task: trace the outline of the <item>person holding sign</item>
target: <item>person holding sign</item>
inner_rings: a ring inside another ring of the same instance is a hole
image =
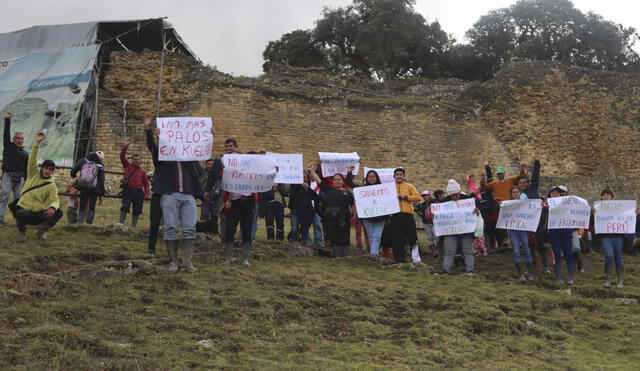
[[[520,281],[525,281],[528,277],[528,280],[533,280],[533,267],[532,265],[533,261],[531,251],[528,242],[528,233],[526,230],[518,229],[512,229],[506,228],[513,253],[514,262],[518,272]],[[521,191],[519,186],[516,186],[511,189],[511,200],[521,200]],[[525,274],[521,263],[520,248],[522,248],[525,254],[525,260],[527,267],[527,276],[525,279]]]
[[[605,275],[605,287],[611,287],[611,276],[613,264],[615,262],[617,281],[617,288],[623,288],[624,265],[623,254],[623,249],[625,234],[630,232],[621,227],[621,223],[617,223],[618,220],[625,219],[621,205],[613,203],[614,197],[612,191],[608,189],[604,189],[601,193],[600,198],[601,202],[596,204],[592,211],[593,213],[594,222],[597,223],[595,232],[600,238],[603,251],[605,255],[604,267]],[[633,207],[633,212],[635,215],[635,207]]]
[[[392,215],[390,225],[392,233],[393,249],[393,253],[396,263],[404,263],[406,258],[405,243],[408,243],[412,250],[412,254],[414,262],[419,262],[419,248],[415,220],[413,216],[413,203],[421,201],[421,197],[416,188],[411,184],[406,181],[404,168],[398,168],[394,170],[394,175],[400,208],[400,212]]]
[[[468,233],[452,234],[444,234],[444,245],[443,272],[449,274],[453,265],[458,246],[461,245],[467,274],[474,272],[474,250],[473,245],[475,237],[475,233],[477,218],[479,211],[477,207],[478,200],[474,200],[475,208],[471,215],[474,222],[472,230]],[[461,200],[474,199],[474,195],[461,195],[461,185],[453,179],[448,180],[447,190],[448,196],[442,201],[445,203],[450,201],[457,202]],[[434,224],[438,221],[435,219]]]
[[[361,216],[361,221],[365,229],[365,236],[368,237],[368,244],[370,247],[370,254],[377,256],[379,252],[380,244],[385,223],[389,216],[383,215],[384,216],[367,217]],[[369,170],[366,175],[364,187],[366,186],[382,184],[381,180],[378,174],[375,170]],[[353,167],[350,167],[347,176],[347,183],[349,187],[353,188],[362,187],[353,182]]]
[[[355,201],[352,192],[346,189],[346,184],[344,176],[338,173],[332,176],[333,186],[332,188],[318,176],[314,169],[315,165],[310,163],[309,170],[311,179],[317,183],[326,196],[324,202],[324,221],[328,238],[331,244],[334,257],[345,257],[350,255],[350,218],[355,214],[354,209]]]
[[[178,258],[178,231],[180,226],[182,233],[182,245],[184,252],[182,259],[183,267],[190,272],[197,271],[192,263],[192,259],[196,229],[197,215],[196,198],[202,198],[202,194],[197,161],[177,161],[159,160],[159,147],[153,140],[147,143],[151,149],[153,161],[156,165],[156,170],[153,177],[153,192],[160,195],[160,204],[164,221],[164,239],[168,252],[170,262],[168,268],[169,272],[175,272],[179,269]],[[151,128],[153,118],[145,118],[145,126]],[[161,129],[155,128],[154,133],[161,136]]]
[[[563,228],[555,229],[549,228],[549,220],[548,223],[548,237],[554,253],[555,263],[556,283],[560,284],[564,284],[562,276],[561,259],[563,254],[567,265],[568,273],[567,284],[572,285],[574,276],[574,263],[572,242],[574,229],[570,228]],[[568,191],[567,187],[561,185],[551,187],[548,194],[549,199],[568,195]],[[549,207],[547,203],[544,207]],[[551,217],[552,210],[549,211]]]

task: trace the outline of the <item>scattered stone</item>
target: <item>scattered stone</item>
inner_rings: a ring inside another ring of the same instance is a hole
[[[636,304],[638,303],[638,299],[632,298],[615,298],[611,300],[614,302],[614,303],[623,305]]]
[[[527,327],[534,327],[535,325],[536,324],[532,321],[528,320],[526,322]]]
[[[560,289],[558,290],[554,290],[557,292],[561,294],[563,294],[571,296],[572,294],[572,293],[571,289]]]
[[[207,339],[199,341],[198,340],[197,344],[205,348],[206,348],[210,349],[214,347],[214,344],[212,340],[210,339]]]

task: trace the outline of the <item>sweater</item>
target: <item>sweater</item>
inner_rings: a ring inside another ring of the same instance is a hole
[[[493,192],[494,197],[496,201],[510,200],[510,191],[513,187],[517,185],[517,176],[506,178],[502,181],[496,179],[488,183],[484,182],[481,182],[481,190],[489,190]]]
[[[37,158],[39,147],[38,143],[34,143],[28,162],[27,175],[23,189],[23,193],[18,202],[18,206],[25,210],[33,212],[41,212],[50,208],[59,209],[59,204],[58,191],[54,178],[43,178],[38,167]],[[25,193],[24,191],[39,185],[43,183],[51,183]]]
[[[149,194],[149,180],[145,169],[134,165],[129,162],[126,157],[128,146],[124,146],[120,153],[120,159],[123,166],[124,172],[124,178],[127,179],[127,188],[136,190],[140,189],[144,189],[145,194]]]
[[[414,212],[412,204],[413,203],[421,201],[422,199],[420,195],[416,189],[412,184],[405,182],[400,183],[396,183],[396,187],[398,196],[408,196],[407,200],[399,200],[401,213],[413,214]]]
[[[11,118],[5,118],[3,144],[3,161],[2,168],[3,172],[15,172],[20,173],[24,176],[26,172],[29,155],[22,147],[19,147],[11,141],[11,134],[10,132]]]

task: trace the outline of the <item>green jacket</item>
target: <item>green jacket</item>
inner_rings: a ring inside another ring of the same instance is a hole
[[[53,177],[47,179],[43,178],[38,167],[37,158],[39,146],[34,142],[28,161],[27,172],[27,176],[23,188],[23,192],[33,187],[45,182],[52,183],[49,185],[43,186],[23,194],[19,200],[18,206],[23,209],[34,212],[40,212],[51,208],[58,209],[59,205],[58,190]]]

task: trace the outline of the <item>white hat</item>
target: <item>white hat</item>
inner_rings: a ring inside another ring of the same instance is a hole
[[[448,182],[447,189],[447,193],[449,194],[453,194],[461,192],[461,187],[459,183],[452,179],[451,178]]]
[[[104,154],[102,151],[97,151],[95,152],[99,159],[102,160],[103,160],[105,155]]]
[[[421,195],[428,195],[432,194],[429,192],[431,191],[425,190],[421,192]]]

